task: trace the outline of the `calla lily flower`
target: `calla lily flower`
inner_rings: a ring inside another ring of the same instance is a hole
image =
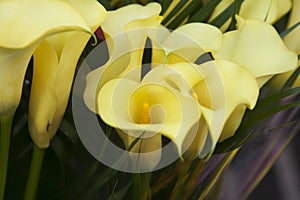
[[[146,163],[146,158],[151,151],[151,167],[153,168],[160,161],[161,135],[168,137],[176,145],[179,155],[185,158],[193,158],[198,155],[203,157],[213,150],[218,140],[221,141],[233,135],[239,124],[244,113],[246,107],[252,109],[256,102],[259,90],[255,78],[249,73],[247,69],[234,63],[219,60],[207,62],[199,66],[191,63],[179,63],[166,66],[168,67],[158,66],[148,72],[140,83],[125,77],[118,79],[114,79],[106,83],[100,90],[97,99],[98,108],[97,112],[104,122],[115,128],[117,128],[127,148],[132,143],[134,139],[148,133],[148,136],[141,139],[147,142],[137,145],[137,148],[132,150],[132,153],[146,153],[146,157],[142,160],[149,166],[149,159]],[[244,89],[247,86],[248,90]]]
[[[73,31],[74,32],[63,33],[51,36],[41,43],[34,52],[34,65],[32,85],[29,104],[29,128],[32,139],[39,148],[47,148],[51,139],[55,134],[59,126],[65,111],[68,101],[73,80],[75,69],[79,58],[83,50],[91,35],[83,32]],[[99,4],[96,0],[71,0],[67,1],[74,9],[78,15],[83,16],[85,24],[87,24],[88,28],[93,32],[98,28],[105,17],[106,12],[103,6]]]
[[[134,59],[131,59],[131,64],[129,65],[134,67],[140,65],[142,60],[143,48],[145,44],[147,36],[147,28],[152,27],[158,27],[162,21],[162,17],[158,15],[161,11],[161,5],[157,3],[150,3],[145,6],[142,6],[138,4],[132,4],[118,9],[114,11],[109,11],[108,14],[107,19],[103,22],[102,26],[102,30],[104,31],[106,38],[113,37],[121,33],[127,32],[130,34],[126,34],[128,39],[128,44],[134,52],[130,52],[137,55],[133,55]],[[110,44],[108,44],[109,48],[110,50]]]
[[[151,3],[144,6],[132,4],[113,11],[108,11],[108,15],[101,27],[105,34],[107,44],[110,56],[108,62],[103,66],[90,72],[86,77],[87,85],[84,94],[84,101],[90,110],[95,111],[95,100],[97,91],[108,81],[114,78],[120,77],[124,73],[129,70],[136,67],[140,68],[142,61],[142,55],[147,37],[147,29],[153,27],[158,27],[162,19],[159,15],[161,11],[161,6],[157,3]],[[140,81],[140,76],[131,78],[137,78],[136,81]]]
[[[282,17],[291,9],[292,5],[292,4],[291,0],[265,0],[261,1],[253,0],[244,0],[244,1],[241,5],[239,16],[240,16],[245,19],[258,19],[266,22],[272,24]],[[222,0],[215,9],[210,18],[210,21],[217,17],[220,14],[229,6],[235,1],[233,0]],[[227,29],[230,23],[229,19],[221,28],[224,32]]]
[[[294,30],[284,37],[284,42],[287,47],[288,48],[292,51],[294,51],[298,56],[300,53],[300,36],[299,38],[300,32],[300,26],[299,26],[294,29]],[[300,0],[293,0],[293,5],[290,16],[289,17],[288,25],[287,27],[289,28],[294,25],[300,21]],[[282,87],[287,79],[288,79],[293,72],[293,71],[278,75],[272,79],[272,85],[275,87]],[[298,77],[293,85],[293,87],[300,86],[300,76],[298,76]],[[300,61],[298,61],[298,66],[300,65]]]
[[[253,109],[256,103],[259,93],[259,89],[255,79],[246,68],[226,60],[217,60],[211,61],[198,65],[187,63],[179,63],[167,66],[173,71],[167,70],[163,73],[154,69],[152,73],[147,74],[143,80],[144,82],[153,81],[158,82],[164,85],[169,85],[178,90],[183,94],[195,100],[199,104],[200,108],[199,112],[202,113],[203,119],[199,121],[198,131],[195,137],[192,137],[188,143],[193,143],[188,151],[192,150],[195,152],[189,152],[190,155],[199,155],[203,157],[213,150],[218,140],[221,141],[233,136],[241,121],[246,108]]]
[[[217,28],[211,25],[203,23],[189,23],[178,28],[172,32],[165,28],[161,28],[157,31],[153,33],[150,30],[149,36],[153,44],[153,49],[152,64],[170,64],[179,62],[183,62],[187,61],[192,62],[196,61],[199,56],[206,52],[216,50],[220,47],[222,40],[222,32]]]
[[[0,34],[0,58],[1,62],[0,71],[0,115],[9,115],[14,113],[18,105],[20,100],[25,72],[29,61],[36,47],[44,38],[61,32],[72,31],[81,31],[91,33],[90,29],[83,18],[77,10],[69,4],[63,1],[53,0],[54,1],[38,0],[30,0],[26,1],[16,0],[12,1],[8,0],[2,0],[0,3],[0,25],[3,29]]]
[[[225,33],[223,37],[223,41],[221,47],[216,51],[212,51],[213,57],[216,59],[225,59],[246,67],[257,80],[260,87],[262,87],[273,75],[286,72],[295,69],[297,65],[297,55],[286,47],[273,26],[260,20],[251,19],[245,20],[237,16],[236,15],[238,29],[236,30]]]
[[[141,141],[136,148],[132,149],[132,160],[137,161],[133,153],[142,153],[139,166],[151,169],[157,165],[160,160],[161,154],[161,135],[168,137],[176,144],[180,156],[186,150],[182,148],[187,133],[197,125],[200,115],[198,105],[194,100],[183,95],[169,86],[154,82],[141,83],[126,78],[114,79],[106,83],[100,90],[97,99],[98,109],[97,111],[105,123],[113,127],[118,129],[124,133],[122,137],[127,148],[135,138],[141,137]],[[157,70],[163,70],[163,67],[157,67]],[[154,71],[150,71],[147,75]]]

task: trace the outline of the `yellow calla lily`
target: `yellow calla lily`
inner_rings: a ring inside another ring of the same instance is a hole
[[[88,73],[86,78],[87,84],[84,94],[84,101],[90,110],[95,111],[95,101],[97,92],[107,81],[121,76],[131,69],[136,67],[140,68],[142,61],[142,55],[147,36],[147,29],[153,27],[158,27],[162,19],[159,15],[161,11],[161,6],[157,3],[151,3],[144,6],[134,4],[123,7],[114,11],[108,11],[108,15],[101,26],[105,34],[110,56],[109,59],[105,65]],[[140,81],[140,76],[133,76],[130,78]],[[134,70],[135,72],[140,73],[139,71]]]
[[[128,42],[132,49],[137,52],[133,52],[131,53],[136,54],[135,59],[131,59],[131,65],[135,67],[136,66],[141,64],[142,58],[143,49],[140,48],[145,46],[147,35],[146,28],[153,27],[158,27],[162,21],[162,17],[158,15],[161,11],[161,5],[157,3],[150,3],[145,6],[142,6],[138,4],[132,4],[118,9],[114,11],[108,11],[108,15],[106,20],[102,23],[102,28],[105,34],[106,38],[113,37],[121,33],[128,32],[127,36],[128,38]],[[110,51],[110,44],[108,43]],[[137,31],[133,31],[137,29]]]
[[[162,147],[157,145],[158,140],[161,145],[161,134],[171,139],[176,144],[180,157],[185,150],[183,147],[184,141],[189,131],[197,125],[200,115],[197,103],[194,100],[183,95],[166,85],[154,82],[139,83],[129,79],[121,78],[123,79],[114,79],[108,82],[100,89],[97,100],[98,107],[97,111],[105,123],[120,130],[130,136],[121,136],[125,142],[125,146],[128,146],[135,138],[140,137],[147,142],[143,144],[141,149],[132,149],[135,153],[139,152],[143,153],[156,152],[156,156],[151,156],[152,160],[148,160],[147,163],[152,163],[150,167],[154,167],[159,161]],[[156,70],[160,68],[158,66]],[[151,70],[149,74],[153,72]]]
[[[257,19],[265,21],[271,24],[275,22],[283,16],[291,9],[292,5],[292,4],[291,0],[265,0],[261,1],[251,0],[244,0],[244,1],[241,5],[239,16],[240,16],[245,19]],[[217,6],[211,16],[209,21],[211,21],[217,17],[220,14],[229,6],[233,3],[234,3],[234,0],[222,0]],[[221,28],[222,31],[225,31],[228,27],[230,23],[231,20],[228,20]]]
[[[292,51],[299,55],[300,53],[300,36],[299,38],[300,30],[300,26],[298,26],[291,32],[287,35],[285,36],[284,41],[285,45]],[[288,25],[287,27],[289,28],[294,25],[300,21],[300,0],[293,0],[293,5],[291,13],[289,17]],[[281,88],[289,77],[290,77],[293,72],[293,71],[282,74],[278,75],[277,75],[271,82],[274,87]],[[300,86],[300,76],[298,76],[298,77],[293,85],[293,87]],[[300,61],[298,61],[298,66],[300,65]]]
[[[216,50],[220,47],[222,39],[222,32],[214,26],[208,24],[202,23],[189,23],[178,28],[171,33],[165,28],[161,28],[153,33],[151,31],[149,36],[153,44],[153,49],[152,64],[170,64],[180,62],[188,61],[193,62],[201,55],[206,52]]]
[[[0,58],[1,62],[0,73],[0,89],[1,93],[0,98],[0,115],[6,115],[14,113],[19,103],[21,95],[24,76],[29,61],[35,48],[41,40],[48,36],[61,32],[72,31],[79,31],[90,32],[89,28],[80,14],[70,5],[65,2],[56,0],[52,1],[40,0],[33,0],[23,1],[19,0],[11,1],[5,0],[0,2],[0,18],[1,16],[0,26],[5,27],[0,34]],[[47,12],[52,14],[45,14],[45,8],[47,8]]]
[[[270,79],[273,75],[289,71],[295,69],[297,65],[297,55],[293,52],[287,49],[274,27],[263,21],[251,19],[245,20],[237,16],[237,21],[238,29],[236,30],[225,33],[223,37],[223,41],[221,47],[216,51],[212,52],[214,59],[225,59],[246,67],[257,80],[260,87],[262,87],[266,81]]]
[[[63,117],[68,101],[73,80],[75,69],[79,58],[83,50],[91,35],[81,32],[69,32],[55,35],[48,38],[38,46],[34,53],[34,65],[31,93],[29,103],[29,128],[32,139],[39,148],[47,148],[51,139],[55,134]],[[84,17],[85,22],[92,31],[96,30],[104,19],[106,12],[104,8],[95,0],[77,0],[73,1],[68,1],[76,10],[76,12]]]
[[[202,113],[204,121],[200,120],[198,128],[197,135],[191,139],[189,143],[193,143],[189,150],[196,151],[189,154],[193,155],[198,154],[202,157],[208,154],[215,146],[218,141],[222,141],[227,138],[232,136],[238,127],[244,114],[246,107],[252,109],[255,105],[258,97],[259,91],[255,78],[251,75],[247,69],[229,61],[223,60],[217,60],[215,61],[210,61],[200,65],[188,63],[179,63],[170,65],[162,72],[158,70],[154,69],[144,77],[143,82],[154,81],[166,85],[173,86],[173,88],[178,90],[184,95],[196,100],[200,106],[198,111]],[[209,130],[209,138],[205,140],[207,144],[204,144],[205,139],[208,134],[207,127]]]

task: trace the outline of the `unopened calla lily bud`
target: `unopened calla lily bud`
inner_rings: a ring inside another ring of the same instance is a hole
[[[31,136],[36,145],[41,148],[47,148],[51,139],[55,134],[59,126],[65,111],[68,101],[73,80],[75,69],[79,58],[83,50],[91,35],[87,33],[75,31],[58,34],[50,37],[40,44],[34,53],[34,65],[32,85],[29,104],[29,128]],[[91,31],[95,31],[100,25],[105,18],[106,12],[102,5],[95,0],[78,0],[72,1],[67,1],[79,15],[83,16],[86,24]]]

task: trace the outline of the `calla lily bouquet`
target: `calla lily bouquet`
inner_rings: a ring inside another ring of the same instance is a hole
[[[226,170],[241,159],[248,165],[244,183],[237,186],[234,198],[239,199],[247,198],[283,150],[300,130],[298,121],[300,84],[298,56],[300,52],[300,0],[223,0],[181,1],[160,0],[156,1],[88,0],[0,0],[0,7],[0,62],[0,199],[199,199],[217,199],[226,196],[222,183],[227,181]],[[250,143],[258,140],[266,142],[249,149],[258,161],[246,162],[252,155],[243,153]],[[271,151],[276,151],[271,157],[267,157]]]

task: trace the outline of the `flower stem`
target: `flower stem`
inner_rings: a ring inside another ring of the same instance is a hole
[[[147,173],[141,173],[133,174],[133,184],[131,190],[131,192],[133,199],[137,199],[144,200],[151,199],[151,189],[150,191],[151,173],[149,172]]]
[[[4,116],[0,116],[0,199],[4,199],[5,187],[6,183],[7,171],[8,160],[9,154],[10,138],[11,132],[11,128],[14,114],[10,115]]]
[[[33,153],[31,163],[30,170],[27,182],[24,198],[24,200],[30,200],[35,199],[35,197],[39,181],[40,174],[42,166],[45,149],[41,149],[34,145]]]

